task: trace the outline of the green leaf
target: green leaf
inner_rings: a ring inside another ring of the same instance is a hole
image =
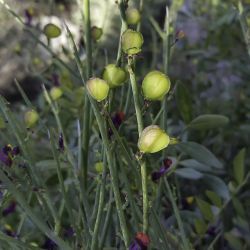
[[[220,197],[214,192],[209,190],[206,190],[206,194],[207,196],[213,204],[219,208],[223,207],[222,206],[222,201]]]
[[[227,201],[230,197],[229,190],[227,186],[223,180],[216,176],[208,174],[204,174],[203,182],[208,188],[212,190],[221,197]]]
[[[233,170],[235,179],[239,185],[241,184],[244,179],[244,162],[246,149],[244,148],[242,149],[241,149],[234,159],[233,162]]]
[[[176,174],[181,177],[183,178],[195,180],[199,179],[203,177],[203,175],[199,172],[198,171],[191,168],[180,168],[175,170],[175,174]]]
[[[233,250],[239,250],[244,249],[243,246],[243,245],[240,239],[232,234],[230,233],[225,233],[224,236],[225,238],[228,242],[230,246]]]
[[[210,222],[212,221],[214,217],[212,212],[211,205],[207,202],[198,198],[196,198],[196,201],[199,208],[203,216],[206,220]]]
[[[229,120],[228,118],[222,115],[208,114],[204,114],[206,115],[201,115],[197,117],[193,120],[191,122],[188,126],[188,128],[200,130],[212,129],[221,127],[226,125],[227,123],[228,125]]]
[[[196,160],[192,159],[185,159],[187,160],[180,161],[179,164],[180,165],[185,167],[192,168],[201,172],[211,172],[215,170],[211,169],[213,168],[209,166],[201,163]]]
[[[192,117],[192,100],[189,92],[183,83],[178,83],[176,89],[175,95],[178,109],[185,123],[189,123],[191,121]]]
[[[246,213],[244,207],[240,201],[236,197],[232,197],[232,201],[234,209],[236,210],[237,214],[238,215],[243,218],[246,218]]]
[[[207,230],[207,226],[205,222],[203,221],[205,220],[200,219],[196,219],[195,222],[195,224],[194,224],[196,232],[200,235],[204,235],[205,234]]]
[[[221,162],[205,147],[204,146],[194,142],[183,142],[177,145],[177,147],[183,152],[184,152],[192,157],[198,161],[207,165],[210,166],[221,169],[223,166]]]
[[[0,129],[6,128],[5,127],[5,122],[3,118],[2,117],[1,115],[0,117]]]

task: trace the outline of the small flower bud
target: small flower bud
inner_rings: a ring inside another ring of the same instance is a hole
[[[178,30],[180,31],[177,31],[175,36],[177,40],[183,39],[185,36],[185,32],[182,30]]]
[[[127,74],[125,70],[120,67],[119,67],[114,64],[110,64],[106,66],[103,72],[103,79],[109,84],[110,88],[112,88],[120,86],[125,82],[127,78]]]
[[[139,23],[141,18],[140,12],[135,8],[130,8],[126,10],[126,20],[128,25],[135,25]]]
[[[102,173],[103,171],[103,163],[101,162],[97,162],[95,165],[95,169],[97,173]]]
[[[127,29],[122,35],[122,39],[121,44],[122,42],[122,48],[123,52],[129,55],[133,55],[138,53],[141,52],[141,48],[143,43],[144,42],[143,37],[141,33],[133,30],[131,29]]]
[[[139,139],[138,143],[138,147],[141,152],[144,153],[154,153],[159,151],[167,147],[170,141],[170,138],[159,126],[153,125],[146,127],[142,132]]]
[[[99,102],[105,99],[108,95],[109,90],[109,86],[107,82],[106,81],[99,78],[92,78],[87,81],[87,86],[86,84],[89,93],[93,98]]]
[[[150,100],[161,100],[165,97],[163,96],[168,93],[171,85],[169,78],[164,74],[159,71],[152,71],[146,75],[142,83],[142,89],[145,99]]]
[[[58,99],[62,96],[63,93],[60,87],[54,87],[50,89],[50,95],[53,101],[54,99],[54,101]]]
[[[103,30],[102,29],[95,26],[94,25],[91,29],[91,34],[92,38],[94,41],[98,41],[101,37],[103,33]]]
[[[61,29],[57,26],[54,24],[50,23],[46,25],[43,30],[44,34],[48,37],[47,38],[51,39],[52,38],[56,38],[60,36],[61,34]]]
[[[30,110],[26,112],[24,116],[24,120],[27,127],[30,128],[34,126],[37,122],[39,118],[39,117],[38,113],[34,110]]]

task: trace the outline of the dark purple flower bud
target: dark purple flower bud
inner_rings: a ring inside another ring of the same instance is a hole
[[[125,119],[125,113],[123,112],[116,112],[114,116],[113,115],[112,120],[113,122],[115,127],[118,129],[119,127]]]
[[[47,238],[44,243],[42,247],[43,249],[50,250],[54,250],[58,249],[56,243],[50,239],[48,238]]]
[[[158,171],[152,172],[151,177],[152,181],[156,182],[168,171],[170,166],[171,166],[172,162],[172,160],[168,158],[167,158],[163,160],[163,164],[164,164]]]
[[[55,87],[56,86],[61,86],[61,81],[60,83],[59,75],[55,73],[53,73],[52,76],[52,81]]]
[[[4,231],[5,234],[11,237],[16,238],[17,238],[17,233],[11,229],[9,228],[5,228]]]
[[[11,152],[12,156],[16,156],[16,155],[20,154],[20,148],[17,146],[13,148]]]
[[[118,129],[122,123],[125,119],[125,113],[120,111],[121,112],[117,112],[111,117],[113,118],[111,118],[116,129]],[[108,132],[110,138],[113,134],[113,132],[111,128],[109,128]]]
[[[10,144],[7,144],[9,145],[5,145],[2,149],[2,152],[6,155],[8,155],[12,150],[12,148]]]
[[[58,142],[59,150],[63,152],[64,150],[64,141],[62,133],[61,132],[59,138]]]
[[[2,214],[4,217],[14,212],[15,212],[16,206],[16,202],[14,201],[12,201],[7,208],[5,208],[2,212]]]
[[[149,236],[141,232],[138,232],[136,235],[136,236],[134,240],[131,245],[130,244],[129,250],[147,250],[148,248],[148,246],[150,242]]]
[[[10,167],[12,164],[12,160],[9,155],[7,155],[2,151],[0,151],[0,161],[6,165],[6,166]]]
[[[32,18],[34,13],[32,8],[29,8],[24,10],[25,22],[26,25],[30,26],[32,22]]]
[[[173,161],[169,158],[167,158],[163,160],[163,163],[165,167],[169,168],[171,166],[172,162]]]
[[[64,237],[69,238],[74,236],[74,232],[75,233],[73,228],[71,227],[67,227],[66,229],[65,227],[64,233]]]

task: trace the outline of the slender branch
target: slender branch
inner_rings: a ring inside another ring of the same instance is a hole
[[[129,56],[128,59],[128,71],[130,75],[130,79],[133,95],[137,121],[138,130],[139,138],[143,130],[143,124],[142,113],[140,108],[139,97],[138,89],[136,81],[135,75],[132,68],[133,59],[134,58]],[[147,175],[146,164],[144,160],[140,160],[142,184],[143,202],[143,232],[147,234],[148,228],[148,209],[149,205],[148,204],[147,183]]]

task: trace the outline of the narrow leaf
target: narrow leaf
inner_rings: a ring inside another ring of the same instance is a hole
[[[228,124],[229,120],[228,118],[222,115],[210,114],[204,114],[206,115],[201,115],[197,117],[193,120],[191,122],[188,126],[188,128],[200,130],[212,129],[222,127]]]
[[[203,177],[203,175],[199,172],[198,171],[191,168],[179,168],[181,169],[176,169],[175,172],[177,175],[183,178],[195,180],[199,179]]]
[[[177,106],[179,111],[185,123],[189,123],[191,121],[192,117],[192,102],[191,97],[188,90],[187,89],[184,84],[180,83],[178,83],[176,89],[175,98],[176,96]]]
[[[244,148],[242,149],[241,149],[234,159],[233,162],[233,167],[234,177],[238,184],[240,185],[244,179],[244,162],[246,149]]]
[[[178,143],[178,148],[183,152],[184,152],[192,157],[198,161],[207,165],[212,166],[216,168],[222,168],[223,166],[221,162],[216,158],[214,154],[213,154],[205,147],[204,146],[194,142],[184,142],[179,144]]]

